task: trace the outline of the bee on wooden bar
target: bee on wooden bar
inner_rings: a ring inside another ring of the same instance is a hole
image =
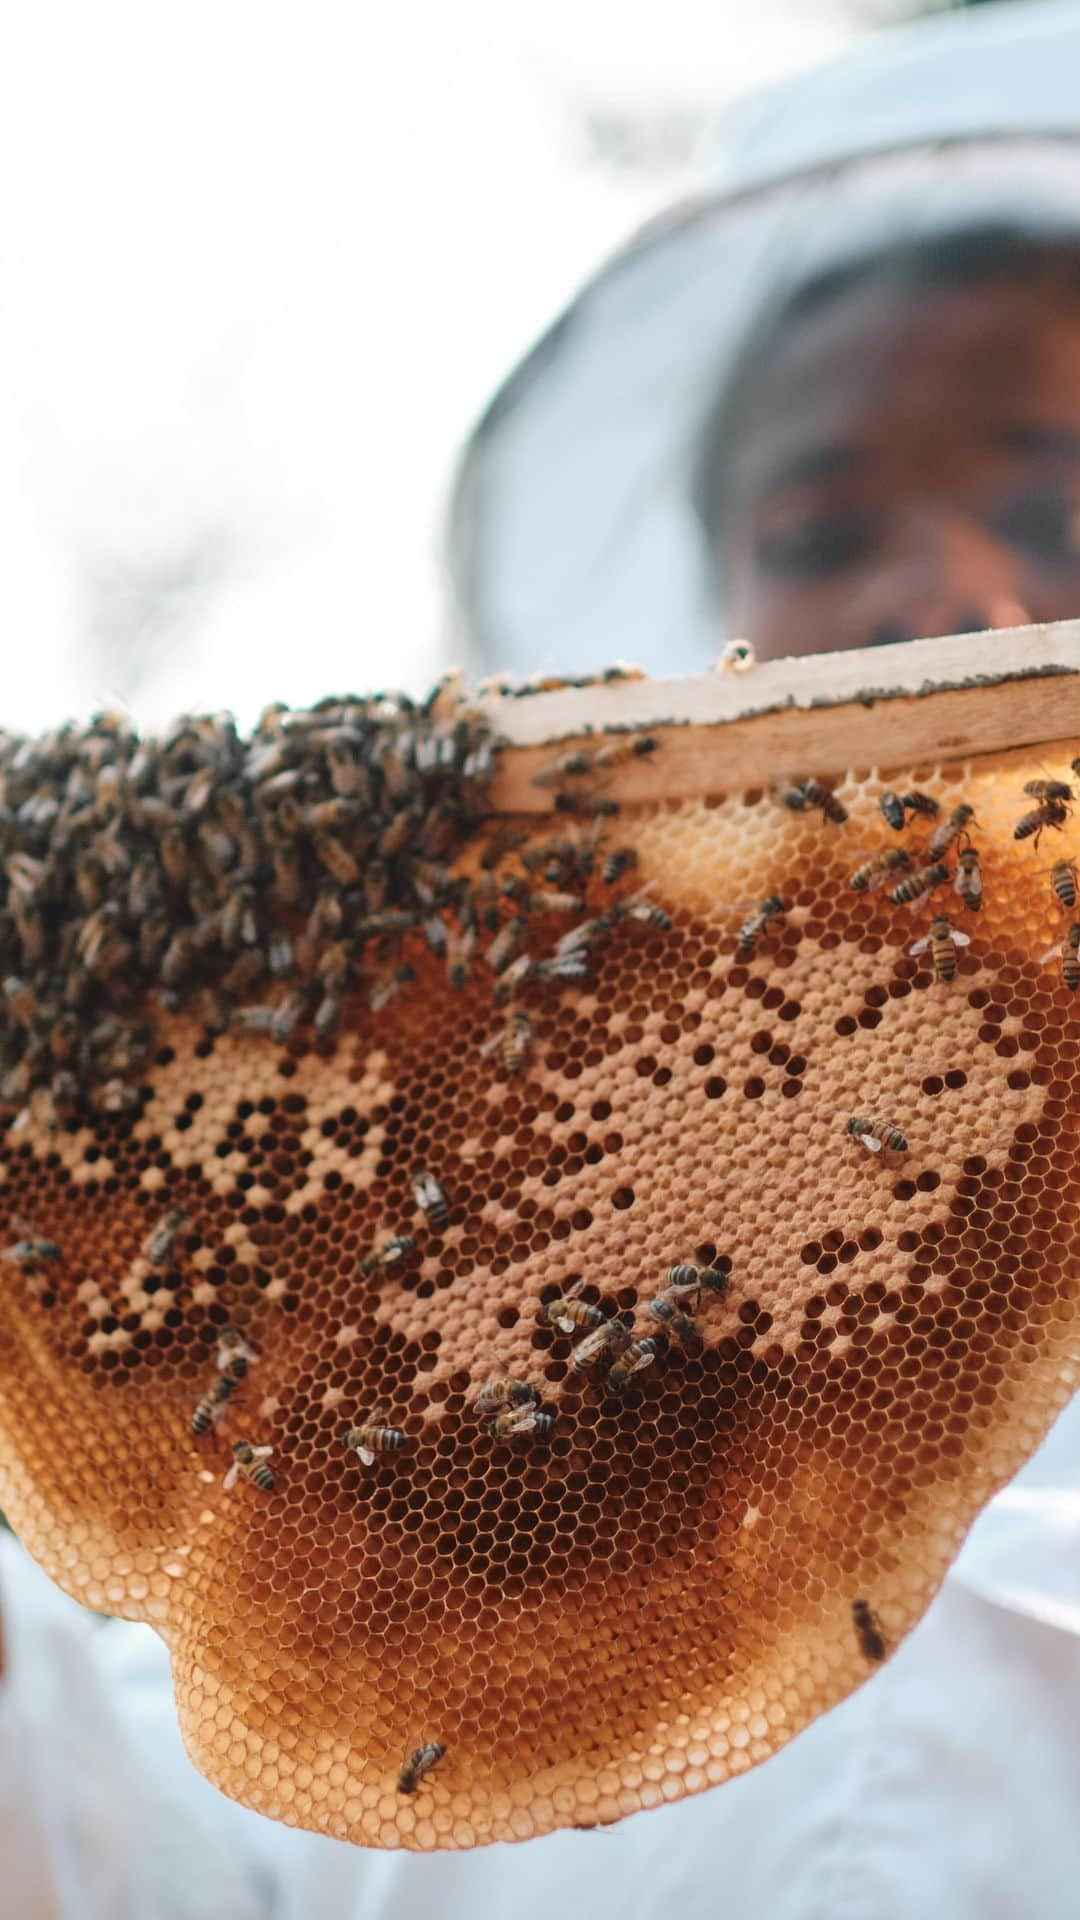
[[[571,1355],[571,1365],[576,1372],[584,1372],[628,1348],[632,1339],[632,1329],[629,1322],[621,1318],[604,1321],[602,1326],[590,1332],[574,1346]]]
[[[407,1438],[404,1432],[381,1424],[380,1415],[374,1414],[360,1424],[343,1429],[342,1441],[345,1448],[355,1451],[366,1466],[374,1465],[377,1454],[394,1452],[406,1446]]]
[[[502,1408],[518,1408],[534,1404],[537,1399],[536,1391],[529,1383],[515,1378],[493,1376],[487,1380],[472,1402],[472,1409],[478,1416],[493,1413]]]
[[[604,1324],[604,1316],[600,1308],[585,1301],[580,1297],[586,1280],[581,1276],[559,1297],[545,1304],[541,1309],[539,1317],[541,1324],[556,1327],[568,1334],[577,1329],[594,1329]]]
[[[540,769],[533,777],[533,784],[543,789],[557,786],[563,779],[581,777],[590,773],[593,768],[589,753],[581,750],[574,750],[561,755]]]
[[[879,1152],[884,1148],[901,1155],[908,1151],[908,1144],[903,1134],[889,1121],[880,1117],[853,1117],[847,1123],[846,1132],[858,1140],[862,1146],[874,1152]]]
[[[787,911],[786,903],[777,895],[771,895],[742,923],[737,938],[738,952],[743,959],[753,955],[759,939],[772,921],[783,917]]]
[[[272,1471],[265,1463],[274,1450],[271,1445],[254,1446],[245,1441],[237,1441],[233,1447],[233,1463],[224,1478],[224,1490],[229,1491],[241,1475],[260,1491],[272,1493],[276,1483]]]
[[[523,1405],[496,1415],[488,1424],[488,1431],[494,1438],[506,1438],[522,1435],[550,1436],[555,1424],[555,1417],[553,1413],[538,1408],[534,1405]]]
[[[368,1277],[375,1272],[400,1260],[416,1245],[415,1238],[409,1235],[395,1234],[372,1248],[360,1264],[359,1273],[364,1277]]]
[[[168,1263],[178,1236],[188,1224],[189,1217],[183,1209],[176,1207],[169,1209],[155,1225],[142,1244],[142,1254],[153,1266],[163,1266]]]
[[[948,867],[942,863],[935,863],[919,869],[899,883],[890,893],[891,902],[898,905],[909,904],[915,909],[922,905],[934,890],[947,882],[950,877]]]
[[[672,1300],[661,1296],[648,1302],[647,1310],[664,1328],[685,1346],[692,1347],[701,1345],[701,1335],[690,1316],[678,1308]]]
[[[947,914],[933,917],[927,934],[910,946],[909,952],[913,957],[929,948],[938,980],[950,982],[956,977],[957,967],[956,948],[970,944],[970,936],[954,928]]]
[[[213,1379],[209,1387],[196,1404],[192,1414],[191,1427],[193,1434],[202,1435],[220,1422],[229,1401],[236,1390],[240,1380],[226,1371]]]
[[[440,1742],[429,1742],[414,1751],[409,1755],[401,1769],[398,1778],[398,1790],[403,1794],[411,1794],[416,1791],[424,1777],[445,1755],[446,1747]]]
[[[1050,949],[1041,957],[1044,964],[1055,958],[1060,961],[1060,971],[1062,982],[1070,992],[1075,992],[1080,985],[1080,923],[1074,923],[1067,931],[1061,944]]]
[[[631,1342],[615,1361],[605,1376],[605,1384],[615,1392],[622,1392],[637,1374],[656,1362],[657,1350],[654,1342],[648,1337]]]
[[[1063,830],[1069,816],[1069,807],[1061,800],[1047,799],[1021,817],[1014,827],[1014,839],[1019,841],[1033,836],[1036,849],[1043,832],[1048,828]]]
[[[852,1613],[855,1630],[861,1650],[868,1660],[879,1662],[886,1658],[887,1646],[873,1611],[865,1600],[857,1599],[852,1604]]]
[[[629,735],[625,739],[610,742],[600,747],[594,754],[593,765],[596,770],[603,771],[617,767],[634,758],[647,756],[655,751],[660,743],[651,735]]]
[[[890,872],[905,870],[910,867],[912,856],[906,849],[894,847],[882,849],[873,855],[851,874],[849,883],[852,889],[857,891],[876,890]]]
[[[1062,906],[1067,910],[1075,909],[1078,884],[1076,863],[1073,859],[1063,858],[1054,863],[1049,870],[1052,889]]]
[[[955,891],[964,904],[971,910],[978,911],[982,905],[983,887],[979,852],[973,847],[965,847],[958,853],[957,868],[954,880]]]
[[[423,1167],[414,1169],[410,1177],[417,1206],[435,1228],[441,1230],[446,1227],[449,1217],[449,1208],[444,1192],[432,1173]]]

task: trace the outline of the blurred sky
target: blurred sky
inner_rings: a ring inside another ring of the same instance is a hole
[[[2,724],[34,729],[102,705],[128,705],[145,725],[184,707],[235,707],[245,725],[274,697],[301,703],[333,689],[425,684],[441,661],[440,515],[455,448],[491,388],[591,265],[638,220],[698,176],[675,155],[635,169],[598,162],[587,126],[666,115],[693,128],[746,88],[830,54],[869,22],[848,0],[665,0],[662,6],[619,0],[415,0],[394,6],[225,0],[168,8],[151,0],[37,0],[6,15],[0,80],[0,207],[6,272],[0,310],[0,607],[5,665]]]

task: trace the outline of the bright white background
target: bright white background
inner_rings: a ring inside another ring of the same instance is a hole
[[[0,603],[4,727],[37,728],[101,705],[127,705],[148,725],[183,707],[234,707],[246,725],[272,697],[299,703],[333,689],[425,684],[441,660],[440,516],[456,447],[491,389],[593,263],[639,219],[699,178],[708,125],[740,91],[825,56],[872,22],[849,0],[665,0],[662,6],[625,0],[309,1],[289,7],[260,0],[191,0],[169,9],[151,0],[36,0],[7,14],[0,45]]]

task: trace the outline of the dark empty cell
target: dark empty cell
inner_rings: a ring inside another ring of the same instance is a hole
[[[708,1099],[719,1099],[727,1091],[727,1082],[720,1076],[712,1076],[705,1082],[705,1092]]]
[[[856,1031],[856,1021],[849,1016],[843,1016],[835,1022],[835,1033],[841,1037],[848,1037]]]
[[[745,1081],[743,1089],[745,1097],[752,1099],[760,1098],[765,1090],[765,1082],[757,1076],[752,1076]]]
[[[715,1056],[715,1049],[707,1043],[702,1043],[694,1049],[692,1058],[695,1064],[699,1066],[710,1065]]]

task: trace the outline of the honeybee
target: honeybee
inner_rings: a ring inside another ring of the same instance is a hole
[[[671,916],[665,910],[642,894],[616,903],[611,911],[613,921],[630,920],[644,924],[661,931],[669,931],[672,926]]]
[[[1061,781],[1045,778],[1035,778],[1024,783],[1023,790],[1024,794],[1039,801],[1050,801],[1064,803],[1071,803],[1074,797],[1071,785]]]
[[[220,1372],[238,1382],[246,1376],[249,1365],[258,1364],[261,1357],[238,1330],[230,1325],[220,1328],[217,1337],[217,1366]]]
[[[637,851],[634,847],[624,847],[613,851],[607,858],[602,869],[602,879],[605,885],[614,885],[627,873],[637,867],[639,858]]]
[[[933,817],[940,813],[940,803],[928,795],[914,791],[901,795],[890,790],[880,796],[879,807],[888,824],[896,830],[902,830],[907,813]]]
[[[867,1659],[875,1662],[883,1660],[887,1653],[887,1646],[873,1611],[865,1600],[857,1599],[852,1604],[853,1621],[861,1650]]]
[[[368,997],[369,1008],[373,1012],[380,1012],[400,994],[404,986],[414,981],[417,977],[414,969],[408,962],[383,973],[372,987]]]
[[[727,1292],[731,1263],[726,1256],[719,1256],[716,1264],[711,1267],[702,1267],[689,1263],[679,1263],[668,1269],[666,1277],[666,1291],[676,1295],[695,1294],[701,1291],[710,1292],[720,1298]]]
[[[506,922],[486,951],[485,957],[490,968],[497,975],[503,974],[514,958],[529,923],[524,915],[516,915]]]
[[[1055,958],[1060,959],[1060,970],[1062,982],[1069,991],[1075,992],[1080,985],[1080,923],[1074,923],[1069,927],[1060,946],[1051,948],[1042,957],[1044,963]]]
[[[1054,863],[1050,871],[1051,885],[1062,906],[1068,910],[1075,908],[1077,895],[1077,868],[1074,860],[1063,858]]]
[[[517,1408],[534,1404],[537,1398],[536,1390],[527,1382],[509,1377],[492,1377],[487,1381],[473,1400],[472,1409],[478,1415],[491,1414],[502,1408]]]
[[[592,762],[588,753],[581,750],[574,750],[561,755],[541,768],[533,777],[533,785],[542,788],[556,787],[563,779],[580,777],[588,774],[592,768]]]
[[[396,1234],[371,1249],[360,1265],[359,1271],[362,1277],[368,1277],[373,1273],[402,1259],[416,1245],[414,1236]]]
[[[1061,830],[1066,823],[1069,815],[1069,808],[1063,801],[1048,798],[1020,818],[1014,828],[1014,839],[1021,840],[1033,836],[1036,848],[1043,831],[1050,827]]]
[[[616,1355],[622,1354],[630,1345],[632,1338],[631,1324],[623,1318],[614,1318],[606,1321],[598,1328],[590,1332],[574,1346],[571,1355],[571,1365],[576,1372],[588,1372],[590,1368]]]
[[[191,1418],[191,1430],[196,1435],[202,1435],[218,1424],[223,1415],[228,1402],[236,1390],[240,1379],[225,1371],[213,1379],[209,1387],[196,1404]]]
[[[876,890],[889,872],[907,869],[911,863],[911,853],[904,848],[886,848],[878,851],[851,874],[849,883],[852,889],[859,891]]]
[[[354,1450],[366,1466],[374,1465],[377,1454],[397,1451],[407,1445],[407,1437],[402,1431],[380,1424],[378,1415],[372,1415],[361,1424],[343,1429],[342,1439],[344,1448]]]
[[[261,1491],[269,1493],[274,1491],[275,1481],[273,1473],[265,1463],[274,1450],[271,1445],[253,1446],[245,1441],[237,1441],[233,1447],[233,1463],[224,1477],[224,1490],[229,1491],[241,1475]]]
[[[3,992],[7,1008],[13,1018],[21,1024],[29,1027],[33,1024],[38,1012],[38,998],[27,983],[17,976],[11,974],[3,982]]]
[[[444,1757],[447,1748],[440,1742],[430,1742],[412,1752],[406,1760],[399,1773],[398,1782],[398,1791],[404,1794],[413,1794],[426,1774]]]
[[[954,883],[956,893],[966,906],[975,911],[981,910],[983,890],[979,852],[974,847],[966,847],[959,852]]]
[[[676,1306],[672,1300],[661,1296],[649,1302],[647,1310],[669,1333],[674,1335],[685,1346],[701,1346],[701,1336],[691,1317]]]
[[[779,792],[784,804],[791,810],[804,811],[811,807],[819,809],[826,820],[838,825],[846,822],[848,818],[847,812],[836,798],[833,790],[815,779],[809,779],[797,784],[782,782]]]
[[[555,1424],[555,1415],[529,1403],[497,1415],[488,1422],[488,1431],[495,1439],[526,1435],[550,1436]]]
[[[938,859],[948,850],[965,830],[974,818],[974,808],[966,803],[959,803],[945,819],[934,828],[927,844],[927,850],[933,858]]]
[[[436,1229],[441,1230],[447,1226],[449,1215],[448,1203],[441,1187],[431,1172],[421,1167],[413,1170],[410,1178],[417,1206]]]
[[[586,1282],[582,1275],[560,1296],[542,1306],[539,1317],[541,1324],[558,1327],[563,1332],[569,1334],[575,1329],[593,1329],[603,1325],[605,1317],[600,1308],[584,1301],[580,1296]]]
[[[622,1392],[636,1375],[654,1363],[657,1357],[657,1350],[654,1342],[648,1337],[631,1342],[611,1366],[606,1375],[606,1385],[614,1391]]]
[[[530,1016],[521,1009],[512,1009],[503,1028],[486,1042],[482,1050],[486,1054],[493,1052],[497,1047],[501,1049],[504,1068],[508,1075],[520,1074],[531,1049],[533,1033],[533,1024]]]
[[[164,1214],[144,1240],[141,1250],[144,1256],[153,1266],[163,1266],[170,1260],[176,1238],[188,1223],[189,1216],[181,1208],[171,1208]]]
[[[847,1122],[846,1131],[868,1149],[879,1153],[884,1147],[898,1154],[906,1153],[909,1147],[906,1138],[892,1123],[880,1117],[853,1117]]]
[[[909,904],[916,908],[922,905],[931,892],[946,882],[950,877],[948,867],[940,862],[919,869],[899,883],[890,893],[890,900],[896,905]]]
[[[476,930],[473,924],[460,931],[450,930],[447,940],[447,977],[449,985],[458,990],[463,989],[468,980],[471,957],[475,946]]]
[[[532,913],[563,915],[584,909],[585,902],[581,896],[565,891],[541,890],[526,892],[527,906]],[[502,891],[509,892],[513,882],[508,882]]]
[[[631,735],[621,740],[608,743],[598,749],[593,758],[594,769],[602,771],[612,769],[634,758],[649,755],[657,749],[659,743],[655,737],[650,735]]]
[[[585,951],[601,942],[609,933],[613,925],[612,914],[596,916],[578,924],[562,935],[556,944],[555,952],[558,957]]]
[[[737,938],[738,952],[745,959],[753,955],[759,938],[767,929],[772,920],[783,917],[787,911],[786,903],[776,894],[765,899],[757,909],[749,915],[740,928]]]
[[[928,932],[911,946],[909,952],[913,957],[929,948],[937,977],[944,982],[950,982],[955,978],[957,970],[956,948],[970,944],[970,936],[954,928],[947,915],[941,914],[932,918]]]
[[[560,792],[555,796],[554,807],[557,812],[570,813],[597,817],[602,816],[612,816],[620,812],[619,803],[611,799],[591,794],[575,794]]]
[[[12,1216],[11,1225],[20,1237],[13,1245],[3,1250],[2,1257],[27,1271],[33,1271],[41,1260],[52,1262],[62,1260],[62,1251],[57,1242],[36,1233],[30,1224],[22,1216]]]
[[[531,973],[537,978],[565,983],[583,982],[589,979],[588,961],[585,952],[565,952],[530,963],[525,978]]]

